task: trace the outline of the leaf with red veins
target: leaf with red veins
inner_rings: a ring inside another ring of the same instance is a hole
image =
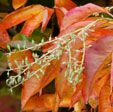
[[[2,25],[0,23],[0,47],[5,48],[6,46],[6,42],[7,44],[10,40],[10,38],[8,34],[8,33]]]
[[[12,1],[13,5],[13,8],[16,9],[17,9],[24,5],[27,1],[28,0],[14,0]]]
[[[43,6],[39,5],[30,5],[32,6],[23,7],[25,8],[18,9],[15,11],[6,16],[0,23],[1,24],[2,24],[5,29],[7,29],[11,27],[21,23],[29,19],[30,19],[36,15],[40,15],[40,13],[44,11],[45,8]]]
[[[48,23],[51,17],[54,12],[54,10],[49,8],[46,8],[44,11],[43,17],[42,24],[41,32],[43,32],[47,26]]]
[[[85,19],[89,16],[93,14],[94,13],[101,13],[101,12],[105,13],[108,11],[106,9],[99,6],[95,5],[91,3],[87,4],[86,5],[74,8],[67,13],[64,17],[62,21],[61,30],[59,31],[62,31],[66,29],[68,27],[74,23],[81,21]]]
[[[110,56],[113,50],[113,34],[109,35],[101,35],[101,38],[92,43],[92,47],[88,48],[86,54],[85,53],[84,66],[85,66],[84,73],[86,79],[86,83],[85,83],[83,92],[84,94],[84,99],[86,103],[88,100],[91,87],[91,83],[94,83],[91,81],[94,81],[96,76],[98,76],[98,75],[102,68],[107,66],[110,62],[111,60],[111,56]]]

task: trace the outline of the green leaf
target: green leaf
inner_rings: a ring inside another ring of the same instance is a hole
[[[52,29],[46,28],[46,29],[42,34],[41,32],[41,28],[39,28],[35,30],[34,31],[30,37],[29,39],[32,40],[36,41],[34,42],[36,43],[40,43],[42,39],[43,37],[45,42],[48,38],[49,39],[50,36],[52,31],[50,30]]]
[[[30,42],[28,41],[31,41],[23,34],[19,33],[13,37],[13,41],[19,40],[24,41]]]

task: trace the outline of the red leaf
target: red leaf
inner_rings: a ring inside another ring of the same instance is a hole
[[[0,47],[2,48],[6,48],[6,43],[1,40],[0,41]]]
[[[98,6],[91,3],[90,3],[88,4],[87,4],[83,6],[77,7],[68,12],[65,16],[62,22],[61,29],[61,31],[65,29],[74,23],[78,22],[86,18],[94,13],[107,12],[107,10],[103,8]]]
[[[5,44],[9,42],[10,40],[10,38],[7,32],[1,24],[0,25],[0,47],[6,48],[5,47],[7,46]]]
[[[13,8],[16,9],[17,9],[23,5],[28,1],[26,0],[13,0]]]
[[[93,43],[91,48],[88,48],[88,49],[85,56],[84,62],[85,70],[84,68],[84,73],[86,77],[86,85],[83,87],[85,87],[84,90],[84,97],[86,102],[87,102],[90,91],[91,84],[93,79],[94,79],[94,76],[96,76],[102,68],[107,66],[107,64],[109,64],[111,60],[111,59],[110,55],[113,50],[113,37],[112,39],[113,34],[109,35],[108,34],[106,35],[101,35],[100,34],[101,38],[94,42]]]
[[[20,23],[24,22],[24,21],[29,19],[33,17],[38,14],[39,14],[44,11],[44,7],[40,5],[30,5],[32,6],[28,6],[17,10],[13,12],[8,15],[0,22],[4,27],[6,29],[7,29]]]

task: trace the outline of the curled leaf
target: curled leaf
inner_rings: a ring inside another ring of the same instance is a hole
[[[24,22],[24,21],[29,19],[33,17],[38,14],[40,14],[40,12],[44,11],[44,7],[40,5],[30,5],[32,6],[28,6],[17,10],[13,12],[8,15],[0,22],[4,27],[6,29],[7,29],[20,23]]]
[[[67,13],[63,19],[61,27],[61,31],[65,29],[74,23],[81,21],[84,19],[86,19],[86,18],[94,13],[107,12],[107,10],[99,6],[95,5],[91,3],[90,3],[88,4],[87,4],[83,6],[77,7],[71,10]]]

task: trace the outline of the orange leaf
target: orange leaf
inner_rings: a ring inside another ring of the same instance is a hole
[[[70,108],[76,103],[77,103],[82,95],[82,88],[84,84],[84,79],[82,82],[77,84],[76,89],[71,98],[71,104]]]
[[[39,92],[39,90],[46,86],[48,84],[55,78],[56,72],[59,66],[59,62],[58,62],[54,60],[54,62],[51,62],[51,65],[47,67],[44,68],[45,74],[42,76],[40,72],[37,73],[37,75],[40,75],[40,79],[39,79],[35,76],[32,77],[24,83],[22,90],[22,107],[23,109],[26,103],[29,99],[29,98],[38,92]],[[31,71],[34,71],[40,68],[40,66],[39,67],[36,63],[36,65],[34,65],[31,67]],[[43,65],[43,64],[41,65],[42,67]]]
[[[0,25],[0,47],[6,48],[5,47],[7,46],[5,44],[9,42],[10,40],[10,38],[7,32],[1,24]]]
[[[96,108],[96,107],[98,104],[99,95],[101,90],[104,85],[105,85],[107,79],[108,81],[109,78],[110,68],[109,66],[108,70],[104,69],[103,71],[102,69],[102,73],[101,71],[99,75],[102,75],[100,76],[99,77],[95,82],[92,88],[93,88],[90,96],[89,101],[88,101],[92,108]]]
[[[113,110],[112,106],[110,102],[110,85],[109,84],[105,84],[102,88],[99,96],[99,112],[112,112]]]
[[[113,88],[113,54],[112,52],[112,57],[111,70],[111,88]]]
[[[27,2],[27,0],[13,0],[13,7],[14,9],[18,9],[19,8]]]
[[[41,12],[37,15],[36,15],[30,19],[26,21],[21,31],[21,33],[27,36],[28,37],[32,34],[33,30],[39,27],[42,22],[43,15],[43,11]]]
[[[100,71],[100,72],[97,79],[96,79],[94,84],[93,85],[92,90],[91,97],[95,98],[98,97],[101,89],[104,85],[106,81],[107,80],[108,80],[110,72],[111,67],[109,67],[105,69]]]
[[[55,94],[48,94],[40,96],[35,96],[31,97],[25,106],[23,110],[27,110],[30,111],[31,110],[39,112],[44,111],[48,111],[52,110],[53,102],[54,102]],[[60,106],[61,107],[68,107],[70,103],[70,99],[67,97],[66,97],[61,101]]]
[[[22,109],[23,109],[26,103],[31,96],[35,94],[35,91],[39,91],[40,83],[40,79],[36,77],[36,75],[40,77],[41,79],[43,77],[41,72],[38,72],[28,80],[24,82],[22,90],[21,98],[22,100],[21,99]],[[37,64],[34,64],[34,66],[33,64],[29,70],[31,72],[35,71],[41,67]],[[44,73],[46,69],[46,68],[45,66],[43,69]],[[27,72],[26,75],[27,77]],[[42,65],[43,67],[43,64]]]
[[[17,68],[17,64],[16,66],[15,61],[16,60],[18,64],[22,64],[22,60],[26,61],[25,60],[26,56],[28,59],[29,64],[30,63],[34,61],[34,57],[33,59],[31,51],[28,50],[26,51],[21,52],[13,53],[12,54],[7,56],[10,61],[12,64],[13,68]],[[17,72],[17,70],[14,71]]]
[[[63,12],[60,8],[56,8],[56,14],[58,22],[59,27],[60,27],[65,14]]]
[[[74,111],[72,112],[81,112],[82,111],[82,107],[80,103],[81,102],[77,102],[74,106]]]
[[[54,112],[57,112],[58,108],[60,103],[64,97],[69,97],[71,100],[71,97],[74,91],[74,89],[72,85],[72,83],[71,85],[65,77],[65,73],[67,66],[67,65],[61,63],[66,62],[67,62],[69,57],[68,56],[67,54],[63,54],[63,56],[61,56],[60,67],[57,74],[56,73],[56,77],[55,84],[57,97],[56,100],[58,102],[54,103],[54,107],[53,108]]]
[[[57,18],[59,26],[60,27],[61,26],[61,22],[62,22],[64,16],[68,11],[77,6],[75,3],[70,0],[65,0],[67,1],[63,0],[55,0],[55,5]]]
[[[61,100],[56,92],[54,99],[52,108],[52,112],[58,112],[58,111],[60,104]]]
[[[53,9],[47,8],[46,9],[42,11],[38,14],[31,18],[32,19],[27,20],[22,29],[21,32],[22,33],[28,37],[32,34],[33,30],[39,27],[42,22],[42,27],[41,31],[44,31],[53,13]]]
[[[58,7],[63,7],[67,9],[68,10],[69,10],[77,6],[74,2],[71,1],[73,0],[55,0],[55,6]]]
[[[65,77],[65,71],[67,66],[64,64],[62,64],[63,62],[67,62],[68,58],[69,58],[67,54],[63,54],[62,58],[61,59],[61,65],[60,66],[59,72],[56,77],[55,85],[56,87],[56,91],[60,98],[63,98],[65,96],[72,96],[72,94],[74,90],[71,83],[70,85],[69,83]]]
[[[95,31],[93,32],[88,32],[89,36],[87,38],[91,40],[96,40],[103,37],[101,36],[103,35],[107,35],[105,36],[109,35],[113,35],[113,30],[111,29],[106,29],[100,28],[102,29],[95,29]]]
[[[4,27],[6,29],[7,29],[20,23],[24,22],[24,21],[29,19],[33,17],[38,14],[40,14],[40,12],[44,11],[44,7],[40,5],[30,5],[32,6],[28,6],[17,10],[13,12],[8,15],[0,22]]]
[[[94,13],[107,12],[104,8],[98,6],[91,3],[87,4],[83,6],[77,7],[68,12],[65,16],[62,22],[61,29],[61,31],[65,29],[74,23],[78,22],[86,18]]]
[[[67,68],[67,65],[65,64],[61,64],[64,62],[68,62],[69,60],[69,54],[65,54],[65,52],[61,57],[61,62],[59,71],[56,77],[55,85],[56,87],[56,92],[58,95],[60,99],[61,99],[66,96],[71,98],[73,93],[74,93],[74,89],[71,83],[68,83],[70,82],[66,79],[65,74],[65,72]],[[72,43],[71,56],[73,57],[80,58],[81,56],[81,54],[79,55],[74,52],[74,50],[82,48],[82,43],[80,39],[76,39],[76,42],[74,43]],[[76,75],[77,74],[74,74],[74,78]]]

